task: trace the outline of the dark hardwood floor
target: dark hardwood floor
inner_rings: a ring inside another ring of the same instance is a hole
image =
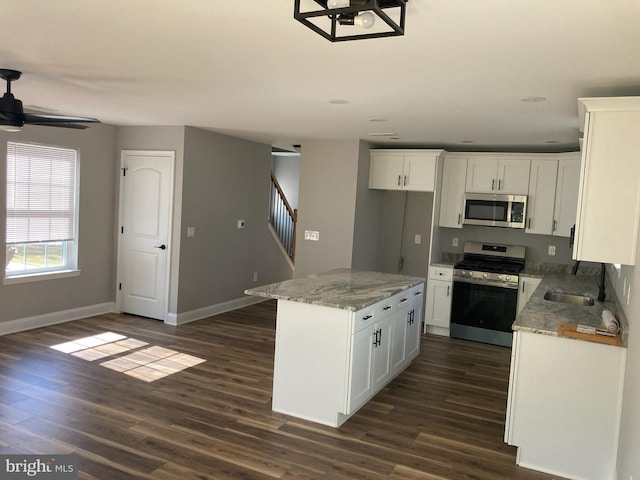
[[[423,337],[420,356],[407,369],[338,430],[270,411],[275,330],[275,303],[270,301],[178,327],[132,316],[111,314],[0,337],[0,452],[7,453],[63,454],[77,452],[81,479],[270,479],[547,480],[555,477],[515,467],[515,449],[502,443],[510,358],[510,349],[428,335]],[[149,383],[52,349],[51,345],[109,331],[206,359],[204,363]]]

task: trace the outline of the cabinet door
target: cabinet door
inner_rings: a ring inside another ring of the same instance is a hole
[[[516,159],[501,159],[498,164],[497,187],[497,192],[501,194],[509,194],[526,195],[528,190],[529,182],[529,173],[531,162],[530,160]]]
[[[640,147],[640,111],[595,111],[587,114],[583,160],[579,192],[578,209],[578,217],[576,223],[576,238],[573,255],[576,260],[635,265],[640,215],[640,163],[637,158]]]
[[[421,294],[414,297],[407,316],[407,327],[405,339],[405,344],[406,360],[410,361],[416,357],[419,354],[420,348],[422,316],[423,294]]]
[[[517,313],[519,314],[525,306],[540,283],[542,279],[540,278],[519,276],[519,288],[517,302]]]
[[[369,188],[374,189],[397,190],[403,188],[404,178],[404,156],[400,155],[395,155],[377,154],[371,153]]]
[[[437,155],[408,155],[404,157],[404,177],[402,181],[404,189],[411,191],[422,191],[433,192],[435,188],[436,166]]]
[[[351,413],[368,400],[372,394],[372,373],[376,334],[377,326],[374,324],[352,335],[351,354],[352,352],[349,392],[348,408],[346,414]]]
[[[395,312],[393,321],[391,355],[391,368],[392,372],[396,372],[404,367],[403,366],[407,357],[406,344],[406,340],[409,324],[410,304],[407,304]]]
[[[426,314],[425,321],[428,325],[436,326],[444,328],[450,328],[451,304],[451,294],[452,286],[451,282],[446,282],[429,280],[427,284]]]
[[[496,180],[498,165],[498,159],[494,158],[481,157],[477,158],[468,158],[466,181],[466,192],[475,193],[496,193],[497,189]]]
[[[553,235],[565,237],[569,237],[573,226],[576,220],[577,204],[580,170],[580,158],[573,159],[561,159],[558,163],[558,173],[555,199],[554,226]]]
[[[451,228],[463,228],[462,222],[464,205],[464,198],[467,169],[467,158],[446,158],[444,162],[442,185],[442,194],[440,208],[439,226]]]
[[[527,204],[527,214],[526,233],[536,234],[551,235],[553,230],[554,204],[558,161],[554,159],[552,160],[532,160],[531,165]]]
[[[372,391],[377,392],[389,379],[391,371],[391,362],[390,362],[392,339],[392,318],[390,317],[382,322],[375,325],[380,336],[377,339],[377,343],[374,347],[373,356],[372,372],[373,376],[372,383]]]

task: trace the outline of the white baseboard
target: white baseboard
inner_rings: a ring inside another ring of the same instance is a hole
[[[267,299],[260,297],[247,296],[225,302],[178,314],[172,313],[169,314],[165,323],[176,326],[181,325],[233,310],[265,301]]]
[[[105,303],[93,305],[62,311],[18,319],[0,322],[0,335],[4,335],[33,329],[81,319],[112,312],[115,308],[114,302],[107,302]]]

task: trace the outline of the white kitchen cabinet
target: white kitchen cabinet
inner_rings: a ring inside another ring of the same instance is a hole
[[[569,237],[576,218],[578,189],[580,172],[580,159],[579,154],[560,154],[547,158],[534,158],[531,162],[527,208],[527,220],[525,232],[531,234],[551,235]]]
[[[527,193],[529,184],[529,174],[531,159],[510,158],[506,158],[494,156],[481,156],[470,157],[468,161],[466,180],[466,192],[471,193],[480,193],[511,194],[522,195]]]
[[[553,224],[558,163],[557,159],[534,159],[531,163],[527,204],[527,219],[525,233],[551,235],[553,230]]]
[[[414,323],[409,323],[416,302],[422,301],[423,283],[356,312],[343,309],[292,301],[278,300],[272,407],[275,411],[337,428],[343,423],[407,366],[419,352],[420,330],[413,325],[419,324],[418,313],[413,313]],[[392,364],[392,355],[401,358]]]
[[[640,97],[621,97],[617,98],[596,98],[578,99],[585,110],[585,123],[576,226],[576,233],[573,254],[575,260],[635,265],[640,217],[640,162],[637,157],[640,147]]]
[[[516,330],[514,337],[505,429],[505,442],[518,448],[517,462],[520,466],[568,478],[586,480],[615,480],[616,455],[619,432],[626,353],[625,348],[554,336]]]
[[[573,158],[563,158],[558,160],[558,170],[555,197],[555,202],[553,226],[552,234],[556,236],[570,237],[572,229],[576,222],[579,183],[580,175],[580,159],[579,155],[573,155]]]
[[[424,331],[445,336],[449,336],[453,281],[453,267],[435,266],[430,266],[428,279],[426,289],[425,314],[425,327]]]
[[[535,277],[531,277],[521,274],[519,277],[519,287],[517,301],[517,314],[519,314],[525,306],[542,280],[542,278]]]
[[[463,228],[464,200],[464,196],[466,183],[467,165],[468,157],[460,157],[449,155],[444,159],[439,222],[439,227],[458,228]]]
[[[370,169],[369,188],[373,189],[394,190],[419,191],[433,192],[435,188],[437,162],[444,152],[440,150],[391,150],[379,149],[370,151]]]
[[[391,355],[391,366],[392,374],[402,370],[418,355],[420,347],[420,329],[422,322],[422,306],[424,298],[424,286],[420,285],[405,292],[397,297],[397,302],[396,311],[394,315],[393,330],[392,336],[393,340]]]

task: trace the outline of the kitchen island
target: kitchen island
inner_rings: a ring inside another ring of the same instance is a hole
[[[518,448],[517,462],[520,466],[572,479],[595,480],[612,480],[616,478],[615,470],[625,368],[627,323],[617,312],[615,301],[596,302],[591,306],[582,306],[544,300],[545,291],[557,290],[598,298],[598,277],[554,273],[545,275],[513,325],[514,332],[505,434],[505,442]],[[622,326],[622,346],[617,346],[561,336],[558,331],[561,324],[570,323],[601,327],[604,308],[615,313]]]
[[[383,387],[405,369],[419,353],[424,293],[424,279],[418,277],[344,269],[333,271],[246,290],[247,294],[278,300],[277,314],[272,407],[275,411],[334,427],[339,427]]]

